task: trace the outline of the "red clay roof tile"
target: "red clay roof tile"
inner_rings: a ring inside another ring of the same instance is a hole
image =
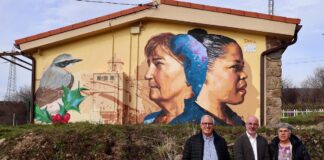
[[[264,14],[259,14],[259,18],[264,19],[271,20],[272,19],[272,15]]]
[[[191,8],[191,3],[185,2],[178,2],[178,6],[183,7]]]
[[[244,11],[232,9],[231,12],[231,14],[243,16],[245,15],[245,12]]]
[[[222,8],[218,7],[217,10],[217,12],[226,13],[230,13],[231,11],[231,9],[226,8]]]
[[[196,4],[191,4],[191,8],[196,9],[204,10],[202,9],[204,9],[204,5]]]
[[[177,6],[178,2],[179,1],[171,0],[164,0],[164,4],[163,2],[162,4],[174,5]]]

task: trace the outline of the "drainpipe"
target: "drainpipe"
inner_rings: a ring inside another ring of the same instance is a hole
[[[264,125],[264,113],[266,106],[264,107],[263,108],[264,104],[265,92],[264,94],[265,89],[264,78],[265,78],[264,69],[264,59],[266,55],[276,52],[283,49],[285,50],[287,47],[297,42],[298,34],[298,33],[302,26],[296,24],[296,26],[294,34],[292,41],[289,42],[273,48],[271,48],[262,52],[261,57],[261,71],[260,69],[261,77],[261,86],[260,91],[261,95],[260,95],[261,100],[260,104],[261,108],[260,113],[261,116],[260,121],[261,125]]]

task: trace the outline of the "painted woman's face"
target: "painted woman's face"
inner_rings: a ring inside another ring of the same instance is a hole
[[[186,83],[186,79],[183,66],[180,62],[175,59],[176,58],[170,55],[173,54],[169,49],[164,47],[157,46],[154,51],[148,58],[147,63],[148,61],[148,70],[144,78],[149,81],[149,85],[150,89],[149,95],[150,99],[158,103],[158,102],[175,101],[179,99],[185,92],[187,86]]]
[[[211,67],[208,71],[207,74],[206,82],[209,87],[209,94],[211,99],[216,99],[221,102],[232,104],[239,104],[243,102],[246,91],[247,84],[245,80],[248,76],[243,72],[244,64],[242,52],[240,48],[237,44],[232,43],[227,45],[223,48],[224,50],[224,54],[216,59]]]

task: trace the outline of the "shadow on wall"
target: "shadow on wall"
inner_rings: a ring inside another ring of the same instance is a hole
[[[233,105],[229,107],[235,111],[244,121],[249,115],[261,116],[260,113],[260,96],[259,98],[260,93],[252,83],[253,76],[250,65],[247,63],[245,63],[245,71],[248,76],[248,77],[246,80],[248,85],[247,89],[247,93],[245,96],[244,102],[242,104],[238,105]]]

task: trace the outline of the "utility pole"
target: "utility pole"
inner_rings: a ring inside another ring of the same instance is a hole
[[[269,8],[268,13],[270,15],[274,15],[274,0],[268,0],[268,10]]]
[[[6,100],[10,101],[14,101],[15,100],[11,97],[16,93],[16,65],[13,63],[10,63],[10,69],[9,71],[8,82],[6,94],[5,96]],[[12,57],[11,59],[14,63],[16,61],[16,59]]]

